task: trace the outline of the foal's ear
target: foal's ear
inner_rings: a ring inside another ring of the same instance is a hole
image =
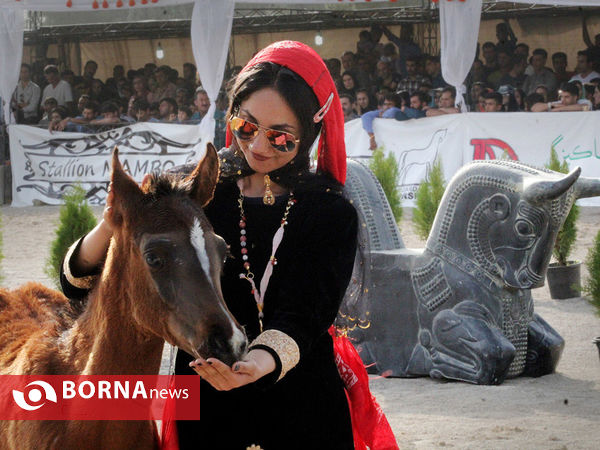
[[[204,207],[212,200],[219,175],[219,161],[216,149],[212,143],[208,143],[205,156],[198,164],[192,173],[186,179],[191,183],[192,187],[190,192],[190,196]]]
[[[111,176],[112,188],[114,193],[113,208],[113,219],[116,225],[121,225],[124,215],[130,216],[137,210],[143,196],[143,193],[137,184],[123,169],[118,157],[119,150],[115,146],[112,156],[112,171]]]

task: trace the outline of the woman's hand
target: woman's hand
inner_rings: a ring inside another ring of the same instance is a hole
[[[216,389],[220,391],[226,391],[246,385],[256,381],[263,376],[275,370],[275,361],[269,352],[259,349],[249,351],[245,361],[239,361],[235,363],[230,367],[219,360],[214,358],[203,359],[199,358],[189,364],[196,372]]]

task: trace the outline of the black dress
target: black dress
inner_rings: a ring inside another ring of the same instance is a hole
[[[270,352],[276,360],[277,370],[252,384],[226,392],[218,392],[203,380],[201,384],[201,421],[181,421],[177,423],[180,449],[243,449],[255,443],[265,450],[292,449],[354,449],[351,424],[345,392],[335,364],[331,338],[327,331],[335,317],[351,276],[356,247],[357,217],[354,207],[337,192],[307,191],[295,193],[296,204],[290,210],[283,240],[276,253],[277,261],[264,300],[264,329],[286,334],[298,345],[299,363],[281,378],[282,358],[267,342],[257,346]],[[240,251],[240,213],[238,205],[239,191],[234,181],[228,180],[217,185],[214,198],[205,211],[216,232],[231,246],[232,257],[226,262],[221,281],[224,298],[229,309],[246,331],[250,343],[260,334],[257,307],[248,282],[238,275],[245,272]],[[261,198],[245,198],[244,203],[249,261],[258,286],[271,252],[273,237],[280,224],[287,202],[287,196],[278,199],[273,206],[264,205]],[[176,361],[175,374],[196,374],[187,364],[194,358],[179,349]],[[65,278],[61,276],[65,293],[73,292]]]

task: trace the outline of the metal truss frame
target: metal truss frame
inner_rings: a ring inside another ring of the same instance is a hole
[[[273,5],[246,7],[242,5],[235,10],[232,34],[239,34],[307,30],[318,30],[360,27],[369,27],[374,24],[394,25],[404,23],[430,23],[439,21],[437,5],[426,0],[416,0],[411,2],[387,4],[383,3],[355,5],[350,9],[314,5],[310,8],[278,8]],[[84,42],[133,39],[180,37],[189,37],[190,19],[103,23],[60,26],[43,26],[43,13],[31,12],[28,18],[25,35],[25,44],[31,45],[64,42]],[[578,9],[544,5],[498,2],[494,0],[484,0],[482,11],[482,18],[503,18],[531,16],[546,17],[576,14]],[[600,12],[600,8],[585,8],[591,12]]]

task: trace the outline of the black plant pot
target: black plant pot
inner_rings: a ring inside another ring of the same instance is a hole
[[[568,261],[566,266],[555,263],[551,263],[547,270],[547,279],[552,299],[565,299],[581,296],[581,262],[575,261]]]
[[[599,355],[600,358],[600,336],[596,337],[593,341],[593,343],[595,343],[598,349]]]

